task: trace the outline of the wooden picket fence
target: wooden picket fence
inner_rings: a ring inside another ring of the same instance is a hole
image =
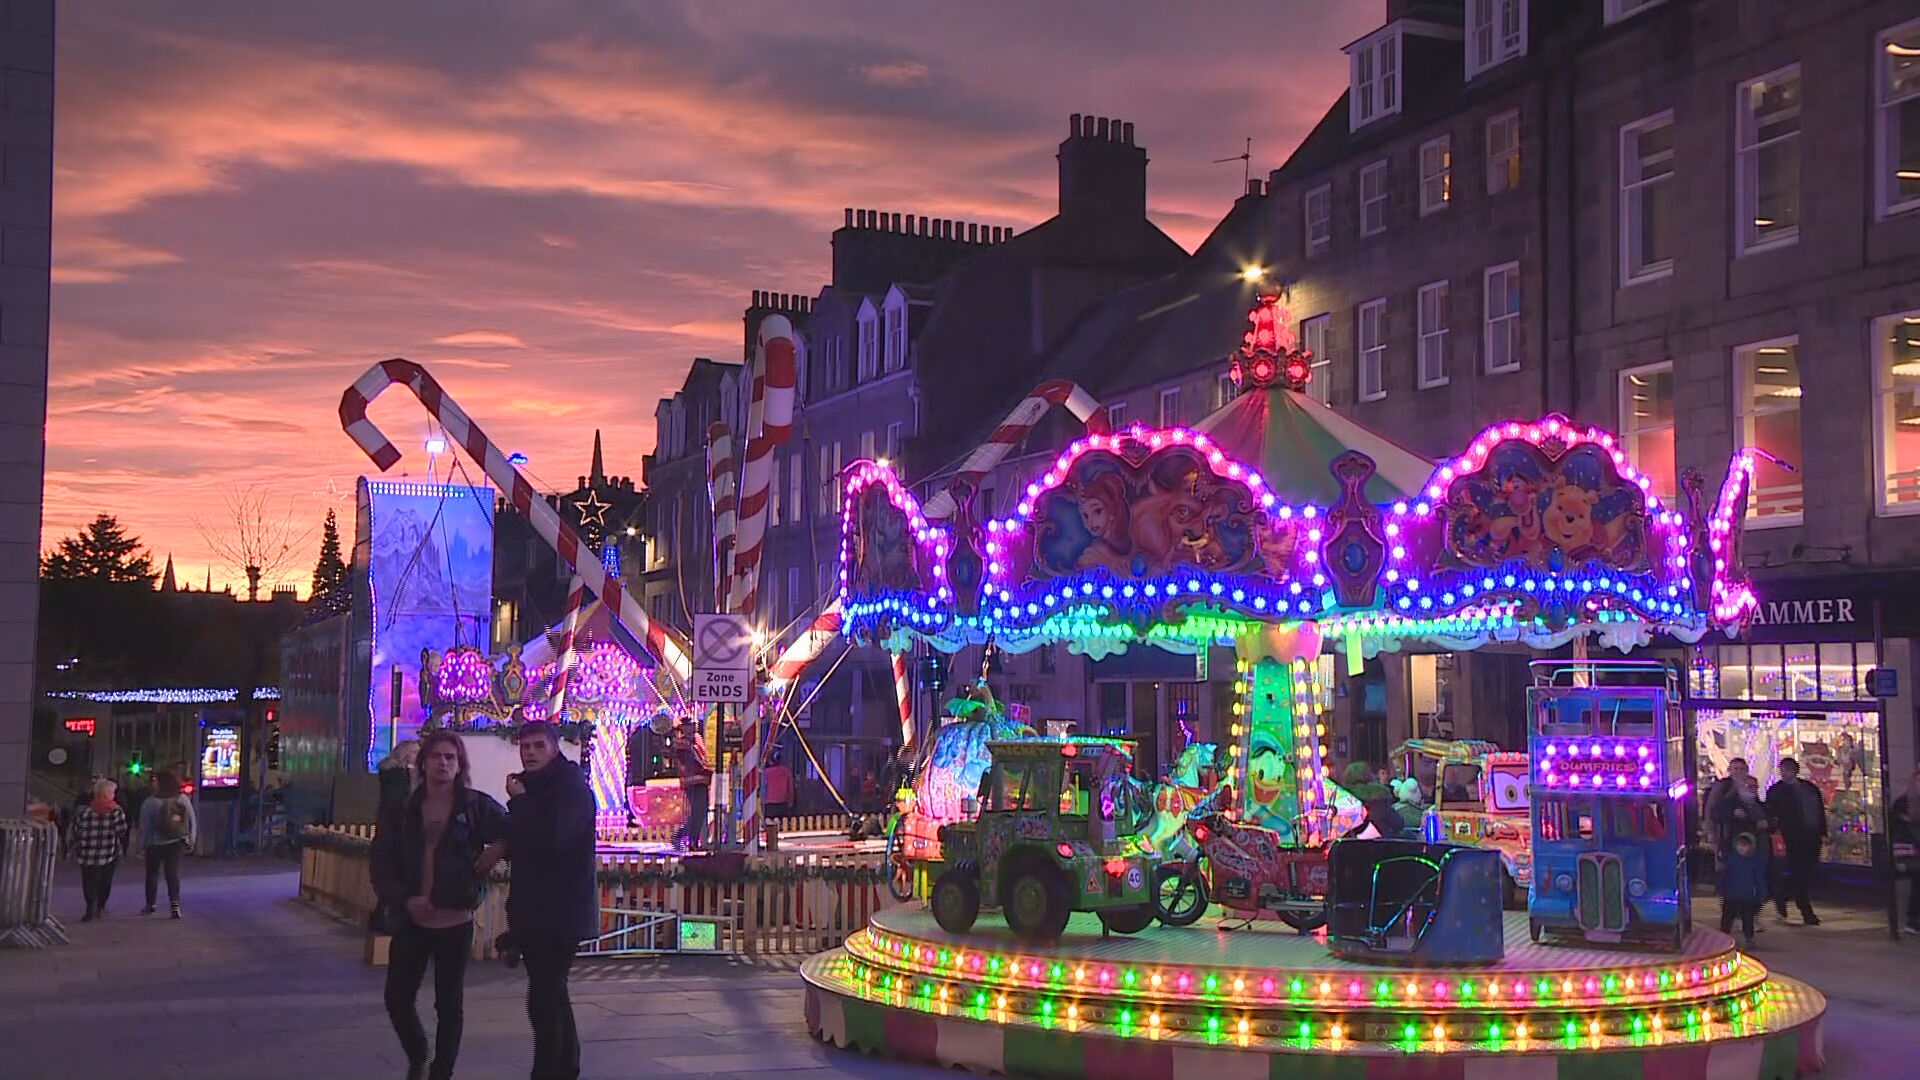
[[[598,856],[601,909],[666,912],[716,921],[722,952],[749,957],[807,955],[836,946],[891,902],[879,877],[881,856],[874,853],[799,853],[750,857],[740,878],[718,880],[687,874],[678,855],[622,853]],[[372,841],[372,825],[310,826],[302,851],[300,897],[343,919],[364,926],[375,905],[366,851],[351,841]],[[501,867],[475,916],[474,958],[496,957],[495,938],[506,930],[507,868]],[[603,932],[615,929],[615,916],[603,916]]]

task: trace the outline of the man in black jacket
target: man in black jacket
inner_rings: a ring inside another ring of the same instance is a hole
[[[1769,790],[1765,800],[1766,812],[1784,841],[1786,857],[1786,877],[1784,889],[1775,896],[1776,911],[1784,920],[1789,896],[1795,901],[1806,925],[1819,925],[1820,921],[1810,904],[1810,886],[1827,832],[1826,812],[1820,789],[1799,776],[1799,763],[1791,757],[1782,757],[1778,764],[1779,778]]]
[[[599,915],[595,863],[595,802],[583,769],[560,753],[558,732],[550,724],[535,722],[522,725],[517,740],[523,771],[508,778],[509,810],[508,856],[512,876],[508,904],[509,926],[524,961],[529,979],[528,1011],[534,1034],[533,1080],[575,1080],[580,1074],[580,1047],[568,990],[569,969],[580,941],[598,934]]]

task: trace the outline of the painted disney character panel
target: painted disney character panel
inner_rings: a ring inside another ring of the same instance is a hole
[[[1137,464],[1109,451],[1092,451],[1075,460],[1062,484],[1040,495],[1034,508],[1034,573],[1044,578],[1102,567],[1117,575],[1138,577],[1167,572],[1175,567],[1194,567],[1215,572],[1256,572],[1262,565],[1263,550],[1257,538],[1267,520],[1245,483],[1217,475],[1198,452],[1182,445],[1154,451]],[[1284,542],[1269,558],[1291,557],[1291,545]]]
[[[854,538],[855,549],[852,560],[858,590],[867,593],[896,590],[914,590],[922,587],[916,563],[916,552],[905,512],[893,504],[884,486],[874,483],[861,492],[858,505],[859,527]]]
[[[1553,458],[1533,444],[1512,439],[1492,449],[1482,469],[1457,477],[1447,489],[1448,547],[1453,556],[1469,565],[1492,566],[1516,559],[1540,569],[1567,569],[1593,559],[1628,571],[1647,568],[1645,494],[1617,472],[1607,451],[1590,444],[1578,445]]]

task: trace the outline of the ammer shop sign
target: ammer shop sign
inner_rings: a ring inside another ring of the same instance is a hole
[[[1821,582],[1756,584],[1760,602],[1749,622],[1748,640],[1764,643],[1826,642],[1872,640],[1874,611],[1871,581],[1826,581]]]

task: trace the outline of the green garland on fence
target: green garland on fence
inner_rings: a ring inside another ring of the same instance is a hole
[[[816,881],[836,884],[879,885],[885,880],[878,867],[857,865],[822,865],[807,863],[748,863],[736,876],[730,877],[688,867],[686,863],[650,860],[631,864],[600,868],[596,875],[601,884],[620,885],[698,884],[738,881],[792,884]],[[371,839],[310,825],[303,833],[306,848],[366,858],[370,853]]]

